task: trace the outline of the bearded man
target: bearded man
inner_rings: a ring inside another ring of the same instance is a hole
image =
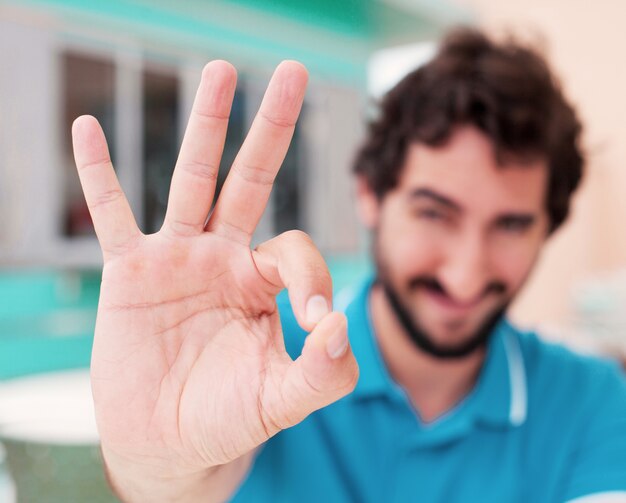
[[[496,43],[474,29],[450,33],[433,59],[400,82],[385,98],[355,161],[359,215],[372,234],[375,275],[345,294],[342,308],[332,312],[332,286],[324,261],[309,238],[298,232],[287,232],[251,250],[250,241],[291,138],[304,93],[307,73],[297,62],[283,62],[275,72],[257,116],[211,214],[210,209],[236,79],[233,67],[219,60],[206,65],[173,177],[165,222],[159,233],[145,236],[138,229],[112,169],[102,131],[93,118],[79,118],[74,125],[75,157],[105,261],[92,364],[93,391],[103,453],[112,487],[124,501],[379,502],[384,501],[489,502],[626,501],[626,381],[616,365],[574,354],[515,327],[506,318],[507,308],[526,281],[548,237],[564,222],[584,165],[579,143],[581,125],[543,59],[535,52],[512,42]],[[288,289],[290,306],[276,302],[278,292]]]

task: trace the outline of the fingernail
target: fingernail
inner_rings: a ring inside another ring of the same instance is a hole
[[[307,303],[306,308],[306,316],[307,322],[311,324],[315,324],[319,322],[323,317],[327,315],[329,311],[328,304],[326,300],[323,296],[319,295],[315,295],[310,298]]]
[[[347,327],[342,325],[327,341],[326,345],[326,349],[328,354],[331,359],[336,359],[344,355],[348,347]]]

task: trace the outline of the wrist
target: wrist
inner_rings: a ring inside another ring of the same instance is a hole
[[[103,448],[102,450],[105,473],[109,484],[115,495],[125,503],[130,503],[150,501],[151,503],[222,502],[229,499],[242,481],[251,463],[252,456],[244,456],[228,464],[211,467],[191,473],[182,473],[175,467],[154,466],[148,463],[143,464],[125,459]]]

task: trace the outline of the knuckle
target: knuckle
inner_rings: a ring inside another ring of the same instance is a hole
[[[306,232],[296,229],[292,230],[288,230],[282,234],[283,238],[287,241],[292,241],[297,243],[301,243],[309,246],[314,245],[312,240],[310,236]]]
[[[225,114],[221,114],[215,111],[211,110],[206,110],[194,109],[193,114],[201,128],[208,129],[210,130],[215,124],[217,122],[223,122],[228,120],[229,116]]]
[[[184,172],[192,176],[201,180],[205,180],[212,183],[216,182],[218,175],[218,168],[212,164],[205,162],[198,161],[194,161],[190,160],[183,163],[181,167]]]
[[[272,116],[265,112],[260,112],[260,116],[267,122],[272,125],[282,129],[287,128],[291,128],[295,126],[295,121],[292,119],[281,117],[276,116]]]
[[[88,162],[84,164],[78,166],[78,169],[80,172],[90,170],[91,168],[100,169],[101,169],[109,165],[111,161],[110,160],[109,158],[104,158],[99,160]]]
[[[323,257],[308,234],[300,230],[290,230],[281,235],[282,240],[289,252],[283,254],[284,259],[290,264],[292,268],[297,268],[300,281],[327,282],[331,281],[330,273]]]
[[[305,285],[308,284],[316,289],[322,288],[325,292],[324,284],[329,283],[330,275],[326,268],[317,264],[307,263],[299,272],[299,279],[301,283]]]
[[[273,171],[262,167],[240,162],[235,162],[232,167],[232,170],[240,177],[247,182],[258,185],[265,186],[270,186],[274,183],[275,174]]]
[[[341,384],[338,391],[344,395],[344,396],[352,392],[355,388],[358,382],[359,376],[359,369],[355,362],[351,366],[350,370],[347,374],[344,381]]]
[[[168,222],[167,228],[175,235],[181,237],[187,237],[195,235],[199,233],[201,229],[198,225],[183,221],[178,219],[175,219]]]
[[[118,241],[101,246],[106,255],[111,257],[127,255],[137,249],[141,241],[134,235],[126,236],[126,239],[121,239]]]
[[[90,208],[93,209],[113,203],[119,200],[123,197],[123,192],[119,189],[110,189],[112,190],[105,191],[97,195],[91,203]]]
[[[213,232],[218,235],[230,241],[239,245],[248,246],[251,234],[251,232],[233,222],[223,220],[215,224],[207,226],[207,231]]]

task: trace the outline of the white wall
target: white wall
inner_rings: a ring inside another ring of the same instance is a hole
[[[571,220],[551,241],[544,253],[538,268],[514,309],[516,319],[530,324],[547,323],[567,327],[571,317],[571,296],[579,282],[596,275],[609,273],[626,265],[626,154],[626,95],[626,65],[624,65],[626,2],[609,0],[590,2],[583,0],[456,0],[458,4],[474,9],[482,25],[497,35],[509,29],[527,39],[539,41],[564,84],[565,91],[579,109],[586,128],[584,144],[589,156],[586,178],[577,196]]]
[[[0,210],[3,217],[0,238],[0,250],[10,246],[28,256],[36,244],[48,241],[56,234],[58,222],[55,216],[57,210],[54,194],[58,191],[58,178],[54,170],[58,165],[55,146],[56,138],[55,120],[58,94],[53,40],[50,32],[36,23],[24,25],[0,19],[0,75],[2,75],[0,91]]]

